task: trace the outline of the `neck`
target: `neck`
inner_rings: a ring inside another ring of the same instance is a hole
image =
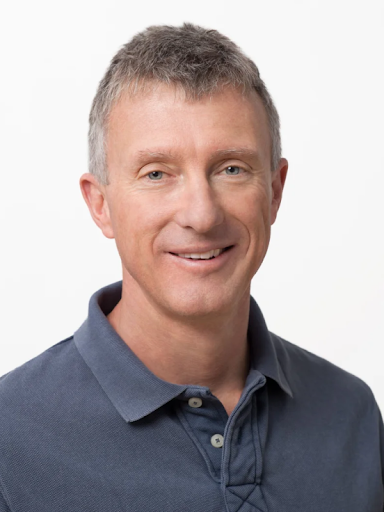
[[[196,385],[208,387],[213,394],[221,401],[229,415],[240,398],[249,369],[249,359],[247,339],[247,333],[249,313],[249,291],[244,297],[241,303],[231,309],[231,313],[221,317],[217,315],[201,322],[196,321],[192,323],[185,320],[166,316],[158,310],[142,295],[138,298],[133,294],[131,286],[126,286],[124,280],[121,300],[108,316],[109,321],[118,334],[150,371],[163,380],[177,384]]]

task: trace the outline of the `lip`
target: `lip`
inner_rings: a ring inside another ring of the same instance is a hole
[[[213,250],[220,249],[227,249],[233,246],[229,244],[227,245],[223,245],[215,246],[211,245],[211,246],[192,247],[172,249],[172,251],[167,251],[173,254],[189,254],[196,253],[200,254],[208,252]]]
[[[214,258],[205,260],[201,259],[189,259],[177,256],[177,255],[170,252],[166,253],[172,258],[172,262],[180,267],[188,270],[194,272],[201,274],[201,272],[205,273],[209,273],[218,270],[226,264],[231,257],[235,246],[233,245],[231,246],[225,246],[226,250],[218,256]],[[194,251],[197,252],[208,252],[207,250],[201,251]]]

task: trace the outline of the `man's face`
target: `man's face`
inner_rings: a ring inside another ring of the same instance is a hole
[[[229,311],[249,295],[251,280],[261,264],[267,250],[270,237],[270,227],[276,217],[287,168],[286,160],[282,160],[277,170],[271,174],[271,145],[266,114],[260,98],[255,94],[246,98],[232,88],[200,101],[186,101],[182,92],[174,87],[159,85],[156,90],[133,97],[124,97],[111,112],[107,140],[107,156],[110,184],[100,188],[106,201],[104,222],[99,224],[106,236],[115,238],[123,267],[123,280],[134,297],[144,294],[151,304],[172,315],[195,316]]]

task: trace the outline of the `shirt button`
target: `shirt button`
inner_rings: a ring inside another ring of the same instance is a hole
[[[223,436],[219,434],[214,434],[211,438],[211,445],[217,448],[221,448],[223,446],[224,440]]]
[[[190,398],[188,401],[189,406],[194,407],[192,408],[197,408],[201,407],[202,403],[202,399],[201,399],[198,397],[192,397],[194,398]]]

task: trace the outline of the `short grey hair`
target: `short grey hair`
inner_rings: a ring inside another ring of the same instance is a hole
[[[109,115],[114,105],[126,90],[130,95],[145,90],[150,84],[161,83],[180,86],[184,91],[188,99],[195,100],[218,92],[227,86],[242,89],[243,94],[248,94],[254,89],[261,99],[267,113],[272,144],[271,151],[271,170],[276,168],[281,157],[280,122],[278,112],[254,62],[244,54],[236,44],[216,30],[207,29],[185,22],[181,27],[167,26],[152,26],[135,36],[117,52],[100,83],[93,102],[89,118],[89,172],[93,174],[102,185],[109,185],[106,159],[106,136]]]

